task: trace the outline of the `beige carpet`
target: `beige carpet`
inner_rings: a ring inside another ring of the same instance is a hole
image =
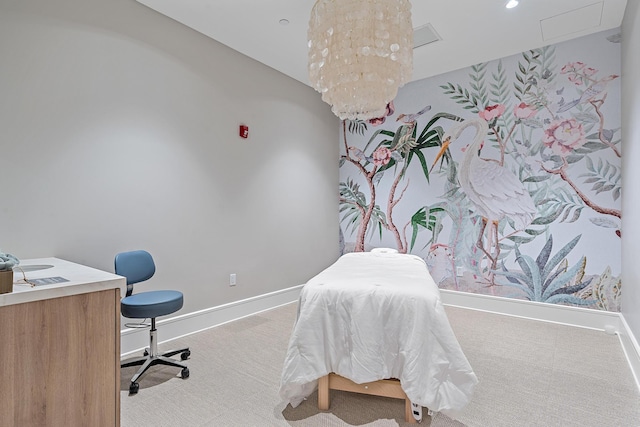
[[[437,413],[433,418],[425,416],[421,426],[444,427],[587,427],[640,426],[640,397],[617,338],[603,332],[545,323],[450,307],[446,307],[447,314],[464,351],[480,380],[472,401],[455,421]],[[197,427],[325,426],[330,427],[362,426],[373,427],[409,426],[403,421],[404,403],[399,400],[332,391],[329,412],[318,411],[314,394],[296,408],[284,405],[278,394],[279,378],[297,307],[291,304],[177,340],[162,346],[160,350],[190,346],[193,354],[187,362],[192,376],[186,380],[180,379],[178,369],[159,367],[141,379],[139,395],[128,396],[128,380],[135,372],[134,368],[123,369],[121,375],[121,427],[166,427],[182,425]],[[162,328],[158,334],[162,341]]]

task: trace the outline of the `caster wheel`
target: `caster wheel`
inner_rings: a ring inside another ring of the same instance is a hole
[[[130,383],[129,394],[137,394],[139,390],[139,383],[135,382]]]
[[[185,351],[186,352],[181,353],[181,360],[186,360],[190,357],[191,353],[189,350]]]
[[[149,353],[147,349],[145,349],[143,353],[143,357],[144,355],[145,357],[149,355]]]
[[[189,370],[186,366],[185,368],[183,368],[181,372],[182,378],[183,379],[187,379],[189,376],[190,375]]]

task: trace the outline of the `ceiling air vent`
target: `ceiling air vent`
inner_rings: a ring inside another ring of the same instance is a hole
[[[417,48],[437,41],[441,39],[434,29],[432,25],[429,23],[414,29],[414,35],[413,33],[414,40],[413,49]]]

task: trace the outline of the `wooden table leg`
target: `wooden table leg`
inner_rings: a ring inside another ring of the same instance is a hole
[[[328,410],[330,405],[329,388],[329,374],[318,379],[318,406],[319,410]]]
[[[411,401],[409,399],[405,399],[405,421],[410,424],[414,424],[417,423],[416,419],[413,417]]]

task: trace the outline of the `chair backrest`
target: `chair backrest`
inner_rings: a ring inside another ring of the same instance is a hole
[[[127,289],[126,296],[130,296],[133,291],[133,284],[148,280],[155,274],[155,265],[152,257],[149,252],[142,250],[137,250],[135,251],[123,252],[116,255],[114,263],[115,267],[115,274],[126,277],[127,281]]]

